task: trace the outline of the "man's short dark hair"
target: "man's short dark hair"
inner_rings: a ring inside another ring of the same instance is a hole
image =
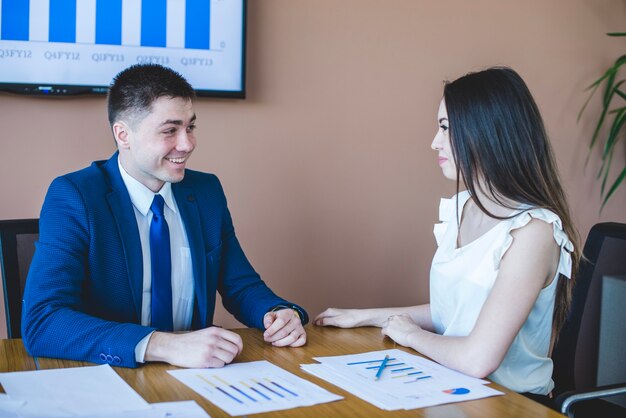
[[[111,126],[121,118],[129,118],[128,122],[141,119],[143,115],[149,112],[154,101],[161,97],[180,98],[192,100],[195,96],[194,90],[184,77],[172,69],[156,64],[137,64],[127,68],[119,73],[114,79],[109,89],[108,96],[108,118]]]

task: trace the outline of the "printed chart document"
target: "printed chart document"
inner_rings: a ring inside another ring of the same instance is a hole
[[[313,358],[320,363],[300,365],[302,369],[316,376],[336,385],[370,403],[385,410],[414,409],[442,404],[476,399],[504,394],[487,386],[488,381],[467,376],[426,359],[397,349],[393,349],[349,355]]]
[[[0,382],[11,401],[24,403],[18,410],[20,416],[29,416],[61,417],[106,414],[112,415],[119,412],[149,409],[149,404],[134,391],[109,365],[98,366],[4,373],[0,373]],[[5,410],[16,404],[4,404]]]
[[[174,377],[231,415],[236,416],[287,409],[303,406],[309,406],[338,400],[343,398],[331,393],[318,386],[280,368],[267,361],[250,362],[231,364],[219,369],[184,369],[167,371]]]

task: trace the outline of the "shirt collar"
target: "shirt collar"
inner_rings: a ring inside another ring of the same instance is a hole
[[[121,164],[119,157],[118,160],[118,165],[122,179],[128,191],[132,204],[143,216],[147,215],[154,198],[155,193],[130,175],[126,171]],[[172,190],[171,183],[165,182],[161,189],[158,192],[163,198],[167,206],[175,213],[177,213],[176,204],[175,206]]]

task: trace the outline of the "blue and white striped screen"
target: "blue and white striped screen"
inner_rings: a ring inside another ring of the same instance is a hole
[[[139,46],[190,48],[195,49],[210,49],[210,13],[211,9],[209,0],[133,0],[3,0],[2,5],[2,15],[0,40],[57,42]]]
[[[72,68],[84,65],[83,70],[102,68],[107,61],[111,69],[97,85],[107,85],[118,71],[137,62],[155,62],[170,66],[185,75],[197,90],[235,90],[240,89],[243,68],[243,0],[0,0],[0,83],[28,81],[15,79],[25,72],[3,70],[3,61],[14,64],[23,70],[24,66],[44,62],[51,64],[61,62],[68,67],[62,81],[53,76],[49,83],[74,84],[94,84],[80,76],[71,79]],[[29,80],[36,83],[46,82],[45,76],[38,81]],[[37,71],[25,69],[26,75]],[[235,76],[229,76],[223,72],[230,72]]]

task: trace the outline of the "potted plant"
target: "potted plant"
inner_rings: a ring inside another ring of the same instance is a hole
[[[601,166],[596,178],[601,179],[601,187],[602,209],[609,199],[623,182],[626,177],[626,165],[614,181],[608,179],[614,153],[619,144],[623,142],[625,134],[623,130],[626,119],[626,86],[622,86],[626,83],[626,78],[619,78],[619,71],[626,63],[626,55],[622,55],[615,62],[601,77],[587,88],[591,91],[578,116],[578,121],[590,100],[598,89],[603,86],[602,106],[600,115],[590,142],[588,160],[595,145],[602,148],[601,155]],[[607,35],[613,37],[625,37],[626,33],[608,33]],[[610,124],[607,134],[600,134],[607,131],[602,129],[605,124]]]

